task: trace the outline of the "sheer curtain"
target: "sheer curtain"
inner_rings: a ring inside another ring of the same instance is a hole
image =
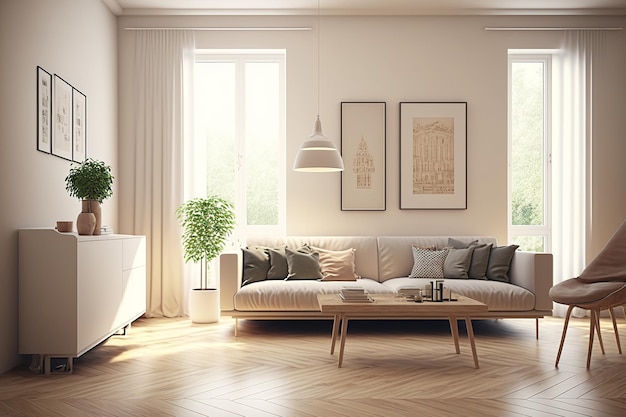
[[[136,32],[135,66],[133,85],[135,89],[135,170],[133,232],[147,236],[147,302],[146,317],[174,317],[186,314],[186,293],[184,289],[182,248],[180,240],[181,232],[175,211],[183,200],[183,157],[185,136],[192,134],[191,126],[186,116],[185,108],[190,99],[195,44],[193,31],[175,30],[141,30]]]
[[[561,54],[554,62],[555,77],[553,99],[554,104],[552,160],[553,170],[552,226],[554,265],[554,284],[579,275],[586,265],[586,237],[589,231],[591,215],[591,184],[592,116],[593,66],[597,64],[599,53],[604,41],[604,31],[586,30],[584,31],[566,31]],[[567,307],[555,303],[553,312],[557,316],[564,316]]]

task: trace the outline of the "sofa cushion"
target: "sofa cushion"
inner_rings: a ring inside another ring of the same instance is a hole
[[[510,246],[492,247],[490,252],[488,265],[486,273],[487,279],[497,281],[506,282],[510,281],[508,274],[513,256],[519,245],[508,245]]]
[[[529,311],[534,309],[535,305],[535,295],[530,291],[522,287],[508,283],[495,281],[475,280],[444,279],[444,287],[450,289],[453,294],[458,294],[466,296],[481,302],[488,306],[489,311]],[[401,277],[384,281],[383,285],[395,291],[400,288],[409,286],[423,288],[430,283],[430,279]],[[248,286],[263,284],[262,282]]]
[[[315,247],[311,249],[319,254],[319,260],[322,276],[322,281],[353,281],[360,278],[356,270],[355,261],[355,254],[356,250],[354,248],[338,251],[333,251]]]
[[[253,283],[240,288],[234,296],[234,306],[239,311],[314,311],[319,312],[319,305],[317,299],[317,294],[336,294],[340,292],[341,288],[347,285],[357,285],[362,287],[371,294],[390,294],[394,293],[393,289],[389,288],[374,280],[362,278],[350,283],[339,281],[299,280],[289,281],[267,280]]]
[[[412,248],[414,263],[410,276],[414,278],[444,278],[444,263],[448,253],[448,249],[434,250],[424,249],[413,244]]]
[[[468,279],[468,273],[471,263],[474,246],[463,249],[450,249],[444,263],[444,277],[447,278]]]
[[[242,251],[243,266],[242,271],[242,285],[246,285],[255,282],[265,280],[270,267],[269,255],[266,250],[262,249],[243,248]]]
[[[321,279],[322,277],[319,260],[319,255],[317,252],[309,253],[304,253],[299,251],[295,251],[289,248],[285,248],[285,251],[288,268],[288,274],[285,280],[316,279]]]

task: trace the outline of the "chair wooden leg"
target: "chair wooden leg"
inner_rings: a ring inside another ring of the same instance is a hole
[[[609,309],[609,313],[611,317],[616,340],[619,354],[622,354],[622,352],[619,335],[615,317],[614,309],[615,308],[611,307]]]
[[[595,312],[595,325],[596,331],[603,356],[605,353],[605,351],[602,337],[601,332],[601,330],[599,318],[600,314],[600,310],[594,310]]]
[[[587,369],[590,369],[590,363],[592,351],[594,335],[595,331],[596,324],[598,320],[596,310],[591,309],[593,310],[590,310],[590,329],[589,340],[587,360]]]
[[[569,321],[571,313],[574,307],[575,306],[571,305],[568,308],[565,319],[562,334],[562,336],[557,356],[555,364],[555,367],[559,367],[558,366],[565,340]]]

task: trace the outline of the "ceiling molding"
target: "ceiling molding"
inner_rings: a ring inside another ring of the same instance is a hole
[[[486,9],[467,8],[463,9],[440,8],[429,8],[425,9],[409,9],[405,10],[393,9],[325,9],[320,11],[319,15],[330,16],[595,16],[626,16],[626,8],[606,9]],[[316,16],[318,13],[316,9],[190,9],[139,8],[123,9],[122,15],[135,16],[267,16]],[[111,2],[117,3],[116,0],[101,0],[107,4]]]
[[[120,4],[119,4],[117,0],[102,0],[102,1],[111,12],[116,16],[123,15],[124,11]]]

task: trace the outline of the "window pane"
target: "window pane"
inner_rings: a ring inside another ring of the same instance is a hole
[[[512,244],[516,244],[520,246],[520,250],[524,251],[539,252],[545,252],[544,236],[514,236],[512,239]]]
[[[195,74],[194,78],[195,86],[194,96],[195,104],[194,108],[196,113],[194,117],[196,150],[204,155],[205,166],[196,168],[204,170],[201,175],[206,175],[206,195],[218,195],[230,201],[235,203],[235,174],[236,153],[235,149],[236,121],[236,100],[235,63],[197,63],[195,67]]]
[[[512,105],[511,110],[512,136],[511,163],[512,225],[544,225],[544,116],[544,62],[514,62],[512,66],[512,76],[511,83]]]
[[[278,209],[279,205],[279,165],[278,156],[280,128],[279,123],[280,100],[279,93],[279,65],[275,63],[246,63],[245,68],[245,111],[246,115],[245,126],[245,142],[246,156],[244,160],[246,175],[247,225],[278,225],[279,219]]]
[[[284,233],[285,198],[284,179],[281,174],[284,170],[284,77],[285,71],[284,51],[249,53],[234,53],[216,50],[197,53],[194,77],[195,123],[194,146],[188,155],[193,157],[193,180],[188,183],[194,195],[216,194],[233,202],[237,219],[237,233],[246,236],[270,233]]]

